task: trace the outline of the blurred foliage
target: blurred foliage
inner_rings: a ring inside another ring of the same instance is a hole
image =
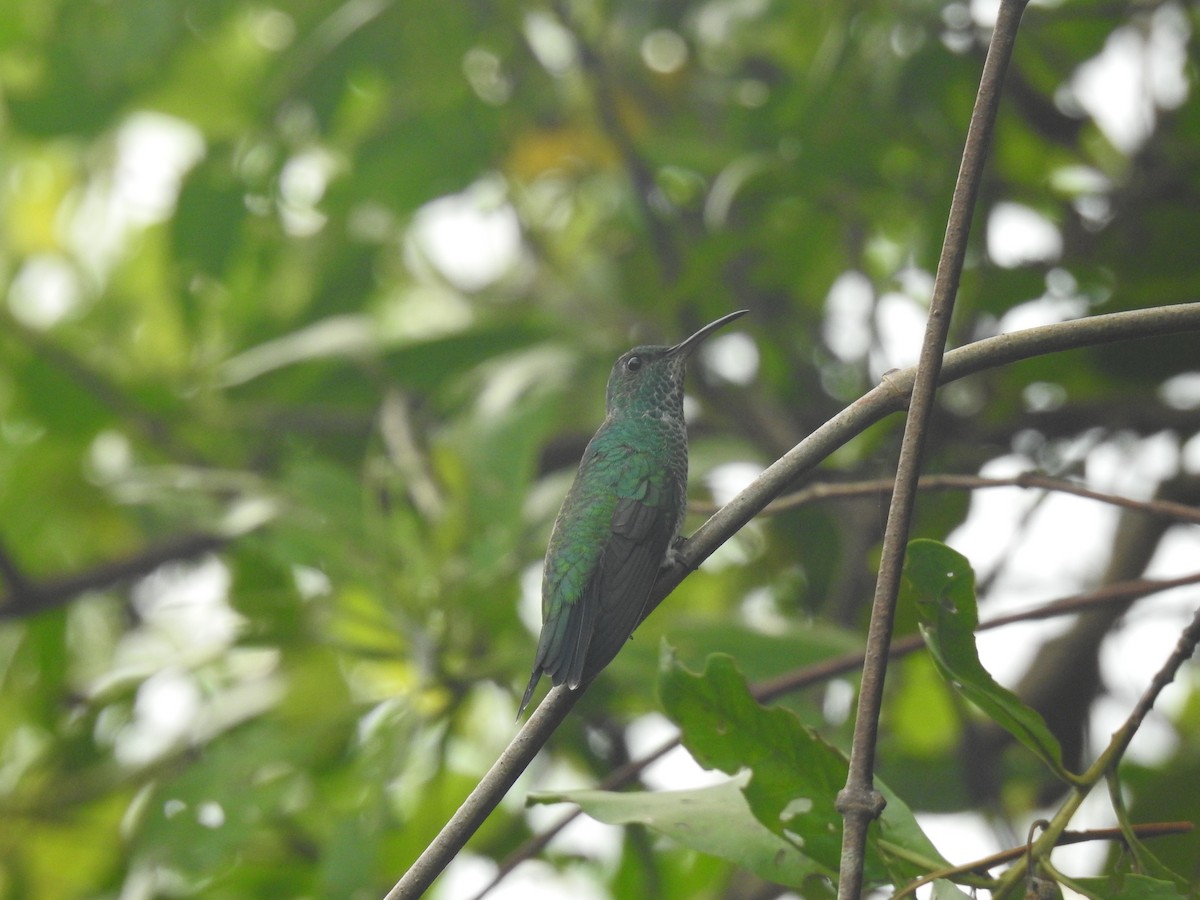
[[[693,496],[727,463],[767,464],[913,352],[987,38],[981,4],[565,1],[558,4],[182,0],[8,0],[0,10],[0,575],[0,898],[379,896],[421,850],[507,742],[534,646],[530,593],[556,508],[587,437],[599,422],[610,359],[639,339],[674,340],[735,307],[752,311],[694,370]],[[1032,322],[1196,299],[1200,276],[1188,238],[1200,232],[1200,139],[1194,4],[1066,2],[1029,9],[1014,61],[954,327],[957,343]],[[629,724],[656,710],[657,645],[666,636],[691,669],[722,651],[758,680],[859,647],[885,509],[873,500],[814,506],[752,524],[667,601],[584,698],[532,775],[539,783],[566,772],[593,783],[631,755]],[[1171,392],[1198,369],[1193,336],[1038,359],[947,390],[929,452],[929,470],[972,473],[1000,457],[1057,473],[1082,468],[1086,448],[1128,449],[1142,437],[1167,434],[1176,454],[1161,481],[1180,485],[1198,424]],[[982,776],[959,739],[977,724],[918,663],[897,668],[881,757],[884,776],[913,809],[975,809],[1025,828],[1042,775],[1027,760]],[[649,842],[633,827],[608,859],[552,849],[554,865],[617,896],[716,897],[763,888],[730,863]],[[1193,695],[1175,752],[1130,773],[1136,818],[1197,818]],[[1158,59],[1131,118],[1143,131],[1123,139],[1080,100],[1082,74],[1117,46]],[[843,481],[886,475],[896,453],[895,419],[839,451],[819,477]],[[838,684],[783,701],[831,746],[848,746]],[[516,794],[485,824],[468,851],[499,860],[531,832]],[[916,532],[942,539],[968,515],[963,495],[923,497]],[[1014,203],[1053,230],[1050,245],[1000,227]],[[1063,591],[1063,577],[1021,572],[1032,597]],[[1194,838],[1162,841],[1164,859],[1200,859]]]

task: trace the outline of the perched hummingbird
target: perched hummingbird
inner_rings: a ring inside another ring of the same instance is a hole
[[[675,346],[637,346],[618,358],[607,382],[606,419],[586,447],[579,469],[554,524],[543,571],[542,594],[543,625],[531,675],[517,718],[523,713],[543,672],[557,685],[565,684],[573,690],[590,681],[612,660],[638,623],[659,570],[669,559],[685,517],[688,464],[688,446],[683,407],[685,365],[695,348],[718,329],[748,312],[742,309],[718,319]]]

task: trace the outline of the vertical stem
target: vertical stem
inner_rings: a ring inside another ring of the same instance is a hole
[[[880,571],[875,592],[847,782],[836,802],[845,819],[838,894],[839,900],[858,900],[862,893],[864,856],[868,826],[882,811],[884,799],[873,788],[876,739],[896,601],[917,486],[924,442],[932,410],[946,341],[986,154],[996,119],[1003,81],[1026,0],[1002,0],[983,70],[956,183],[901,449],[896,480],[885,531]]]

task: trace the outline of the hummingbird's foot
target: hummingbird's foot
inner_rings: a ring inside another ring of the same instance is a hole
[[[683,562],[681,558],[684,539],[682,536],[676,536],[666,551],[660,569],[669,569]]]

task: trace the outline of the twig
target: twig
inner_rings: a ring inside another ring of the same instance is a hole
[[[1033,472],[1027,472],[1002,478],[956,474],[926,475],[919,478],[918,487],[920,491],[973,490],[1009,487],[1034,488],[1073,495],[1153,515],[1200,524],[1200,508],[1172,501],[1156,500],[1137,500],[1094,490],[1074,482]],[[771,502],[759,515],[771,516],[813,503],[869,495],[890,493],[895,484],[890,478],[854,482],[814,484]],[[699,512],[705,509],[705,504],[694,503],[690,511]]]
[[[1140,579],[1107,585],[1090,592],[1064,597],[1038,607],[997,617],[979,625],[977,633],[1013,624],[1046,619],[1116,604],[1127,604],[1149,595],[1176,588],[1200,583],[1200,572],[1171,579]],[[769,702],[785,694],[858,669],[864,664],[864,653],[853,651],[758,684],[753,689],[753,695],[761,702]],[[893,660],[925,647],[920,634],[912,634],[893,641],[888,652]]]
[[[73,575],[37,583],[26,581],[23,590],[13,586],[9,593],[0,600],[0,620],[31,616],[66,604],[84,592],[107,589],[118,583],[146,575],[167,562],[194,558],[221,548],[229,542],[229,537],[217,534],[197,533],[178,536],[147,548],[141,552],[128,558],[107,562]]]
[[[1200,607],[1198,607],[1191,622],[1182,632],[1174,650],[1154,677],[1123,725],[1114,735],[1110,746],[1100,758],[1097,765],[1103,764],[1105,769],[1116,765],[1164,688],[1173,682],[1180,667],[1193,656],[1200,641]]]
[[[1030,856],[1043,861],[1057,844],[1069,821],[1097,782],[1114,771],[1131,741],[1163,689],[1175,679],[1179,669],[1195,652],[1200,640],[1200,606],[1191,621],[1181,634],[1175,648],[1161,667],[1121,727],[1114,735],[1106,748],[1080,779],[1080,784],[1072,789],[1053,819],[1031,849]],[[997,900],[1012,896],[1021,888],[1027,866],[1026,858],[1018,859],[1001,878],[993,896]]]
[[[968,131],[938,269],[909,412],[902,441],[896,480],[884,536],[880,568],[873,604],[846,785],[837,798],[837,809],[844,815],[844,826],[838,890],[838,900],[857,900],[861,896],[868,825],[881,813],[885,801],[874,788],[875,750],[895,608],[927,429],[933,408],[949,327],[986,154],[997,113],[1004,77],[1026,0],[1002,0]]]
[[[891,900],[895,900],[912,895],[921,887],[940,879],[948,879],[972,873],[983,873],[995,867],[1019,860],[1029,852],[1029,845],[1023,844],[962,865],[932,872],[910,883],[892,895]],[[1082,832],[1064,831],[1060,836],[1056,846],[1064,846],[1095,841],[1125,841],[1125,836],[1120,828],[1088,829]],[[1195,827],[1192,822],[1173,822],[1147,823],[1132,826],[1132,832],[1139,839],[1151,838],[1190,833]]]

